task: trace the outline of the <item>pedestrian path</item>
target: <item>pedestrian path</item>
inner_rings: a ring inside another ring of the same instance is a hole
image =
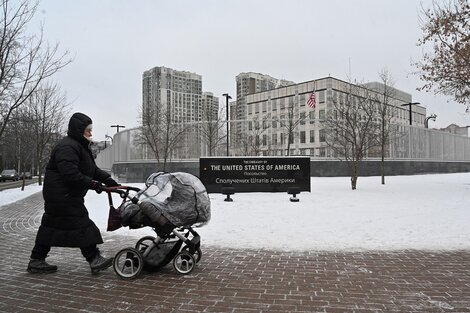
[[[60,267],[57,273],[49,274],[29,274],[25,271],[42,212],[42,197],[39,193],[15,203],[0,207],[0,268],[0,312],[94,312],[98,313],[141,312],[299,312],[470,312],[470,251],[405,251],[331,252],[313,251],[300,253],[259,250],[240,250],[202,246],[202,260],[191,274],[186,276],[178,275],[170,265],[155,273],[144,273],[136,280],[121,280],[111,269],[93,276],[78,249],[53,248],[47,261]],[[134,241],[103,232],[105,243],[100,247],[108,255],[112,255],[122,248],[135,245]]]

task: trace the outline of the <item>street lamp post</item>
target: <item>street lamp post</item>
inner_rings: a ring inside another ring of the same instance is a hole
[[[226,133],[227,138],[226,143],[226,155],[229,156],[229,99],[232,99],[230,95],[228,93],[224,93],[223,95],[226,99],[226,129],[227,135]]]
[[[111,142],[111,146],[113,143],[113,138],[110,136],[106,134],[105,137],[105,148],[106,146],[106,139],[108,139],[109,138]]]
[[[436,119],[437,115],[435,114],[433,114],[425,118],[425,128],[428,128],[428,123],[429,119],[433,119],[431,120],[436,121]]]
[[[403,106],[409,106],[409,125],[412,125],[412,107],[410,106],[414,105],[418,105],[421,103],[417,102],[412,102],[414,103],[407,103],[400,105]]]
[[[124,128],[126,127],[121,125],[115,124],[117,125],[112,125],[109,127],[117,128],[117,131],[118,133],[120,128]]]

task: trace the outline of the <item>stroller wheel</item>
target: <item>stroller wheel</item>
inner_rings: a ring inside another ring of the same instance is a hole
[[[202,257],[202,252],[200,248],[197,248],[193,255],[197,264],[200,261]],[[185,246],[182,250],[190,252],[189,251],[189,246]]]
[[[153,242],[153,241],[155,238],[151,236],[145,236],[138,240],[134,248],[142,254],[146,251],[146,250]]]
[[[141,255],[136,249],[132,248],[126,248],[119,251],[115,256],[113,262],[113,266],[114,270],[119,277],[126,279],[131,279],[135,278],[139,275],[142,270],[144,263]]]
[[[194,256],[187,251],[183,250],[177,254],[173,260],[173,266],[178,273],[181,274],[187,274],[191,273],[195,266],[196,262]]]

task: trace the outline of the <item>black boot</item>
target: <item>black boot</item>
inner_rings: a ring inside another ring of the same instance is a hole
[[[57,271],[57,266],[48,264],[45,260],[46,259],[31,259],[28,265],[27,270],[29,273],[52,273]]]
[[[96,273],[102,270],[104,270],[111,266],[113,261],[113,258],[106,258],[104,257],[98,252],[94,258],[89,262],[92,273]]]

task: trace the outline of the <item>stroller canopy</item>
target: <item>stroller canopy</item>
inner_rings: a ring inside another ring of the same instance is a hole
[[[156,206],[161,213],[165,217],[174,225],[179,227],[186,226],[201,226],[209,222],[210,218],[210,202],[208,194],[202,182],[195,176],[188,173],[180,172],[169,173],[159,172],[150,175],[146,182],[146,188],[138,193],[138,197],[141,202],[149,202]]]

